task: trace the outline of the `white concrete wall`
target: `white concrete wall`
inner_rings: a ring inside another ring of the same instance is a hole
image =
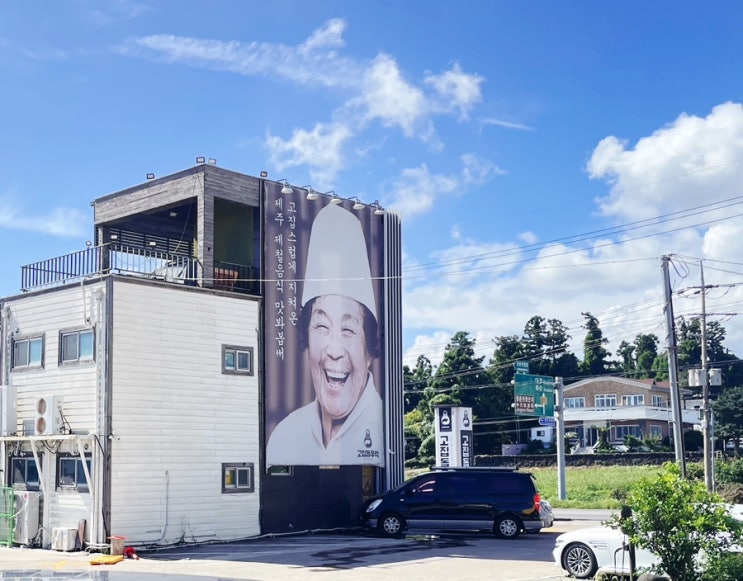
[[[92,327],[99,331],[94,305],[94,293],[102,287],[102,283],[68,287],[53,291],[6,299],[3,365],[7,372],[7,383],[14,386],[16,394],[16,431],[19,436],[32,436],[35,416],[35,405],[38,397],[53,395],[60,401],[65,420],[64,431],[79,434],[92,434],[96,432],[96,382],[99,353],[96,353],[96,361],[59,365],[59,340],[61,331],[80,330]],[[42,501],[43,510],[39,520],[44,529],[42,544],[47,547],[54,527],[77,528],[78,520],[90,521],[92,503],[91,494],[56,488],[57,453],[77,453],[78,448],[69,441],[51,441],[36,441],[37,454],[41,462],[41,478],[46,494]],[[43,367],[12,371],[12,339],[38,336],[44,335]],[[31,449],[29,441],[6,444],[8,448],[29,453]],[[89,442],[89,451],[93,451]]]
[[[111,533],[127,537],[127,543],[170,543],[242,538],[259,533],[259,410],[258,353],[259,301],[173,286],[139,284],[116,279],[113,292],[112,372],[111,509]],[[254,493],[222,494],[222,463],[253,462],[256,470]],[[222,344],[254,347],[254,376],[222,374]]]

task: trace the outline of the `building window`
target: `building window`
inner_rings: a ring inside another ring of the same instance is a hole
[[[662,396],[656,395],[652,395],[652,406],[655,407],[664,408],[666,407],[665,400]]]
[[[34,491],[39,491],[39,476],[36,463],[34,458],[32,456],[28,457],[11,457],[10,483],[13,488],[21,490]],[[39,458],[40,463],[43,457],[41,454]]]
[[[82,361],[92,361],[94,358],[94,331],[91,329],[60,333],[60,363],[68,363]]]
[[[637,438],[641,438],[642,436],[641,431],[638,425],[625,425],[621,426],[614,426],[615,434],[615,441],[622,441],[625,437],[629,436],[633,436]]]
[[[571,397],[569,398],[565,398],[564,402],[566,408],[585,408],[585,397]]]
[[[85,474],[85,470],[80,456],[68,454],[60,454],[58,457],[57,470],[57,490],[75,490],[79,492],[90,492]],[[86,455],[85,459],[89,475],[92,470],[92,459],[90,455]]]
[[[13,358],[12,369],[43,367],[43,337],[34,337],[29,338],[13,340]]]
[[[663,435],[663,427],[659,425],[649,425],[648,429],[649,431],[649,435],[651,438],[662,439]]]
[[[253,375],[253,347],[243,347],[224,345],[222,347],[222,372],[226,374],[238,374]]]
[[[595,407],[600,409],[603,408],[612,408],[617,406],[617,398],[616,394],[599,394],[595,396]]]
[[[644,406],[644,395],[622,395],[622,406]]]
[[[268,468],[268,474],[272,476],[293,476],[293,467],[291,466],[278,465],[274,465]]]
[[[222,463],[222,493],[250,493],[254,492],[254,463]]]

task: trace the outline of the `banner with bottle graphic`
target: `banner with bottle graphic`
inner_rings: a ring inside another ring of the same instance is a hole
[[[448,406],[435,406],[435,430],[436,452],[436,467],[467,467],[473,465],[473,446],[472,407]]]

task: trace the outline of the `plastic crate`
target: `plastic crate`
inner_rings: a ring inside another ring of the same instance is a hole
[[[13,515],[15,512],[15,503],[14,488],[6,488],[2,487],[4,488],[0,488],[0,515]]]

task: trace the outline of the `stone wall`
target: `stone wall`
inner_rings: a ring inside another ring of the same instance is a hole
[[[566,467],[623,465],[627,466],[638,465],[660,465],[666,462],[675,462],[675,453],[615,453],[613,454],[586,454],[566,455],[565,460]],[[533,467],[557,467],[557,456],[552,454],[529,455],[521,454],[515,456],[477,455],[475,459],[475,466],[512,467],[524,468]],[[687,462],[702,462],[702,455],[688,452],[685,457]]]

